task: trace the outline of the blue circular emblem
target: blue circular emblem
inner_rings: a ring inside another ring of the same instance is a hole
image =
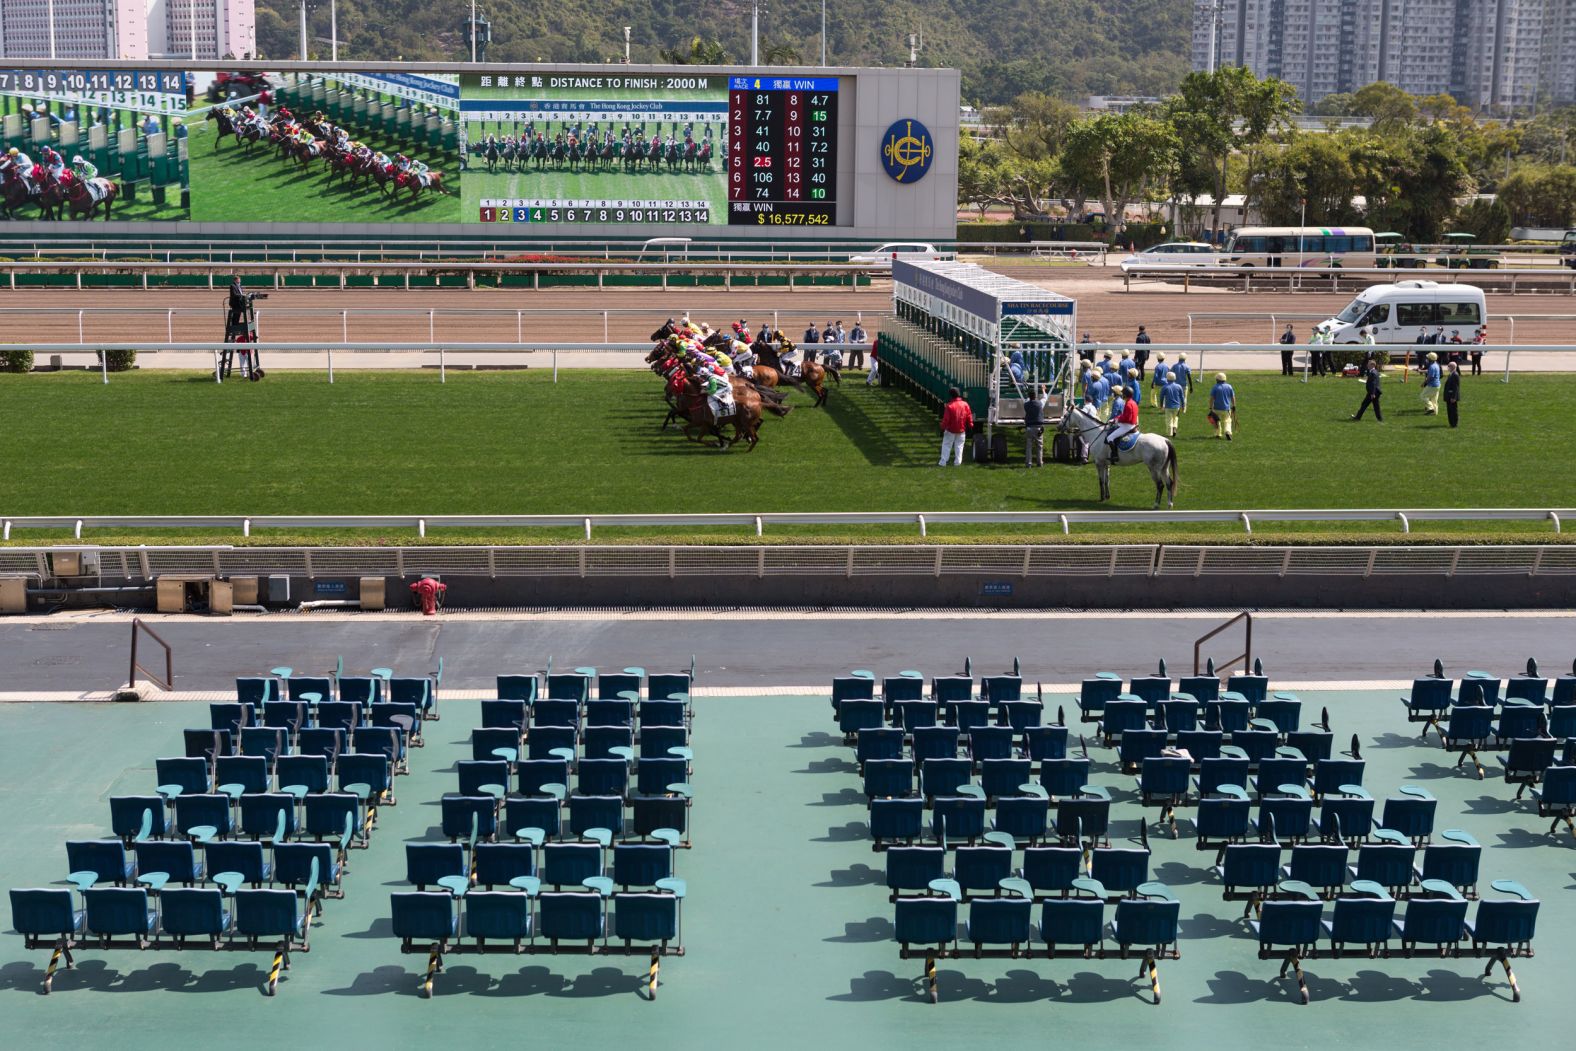
[[[928,129],[918,120],[903,119],[895,122],[888,128],[881,141],[881,157],[886,173],[895,181],[907,184],[919,181],[929,171],[934,153],[934,142]]]

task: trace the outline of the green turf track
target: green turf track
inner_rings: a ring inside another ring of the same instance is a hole
[[[457,155],[444,154],[422,159],[444,174],[448,197],[424,194],[413,203],[403,194],[398,202],[387,199],[365,183],[352,191],[344,180],[327,187],[328,168],[319,160],[305,173],[295,162],[279,159],[271,149],[253,145],[250,155],[242,153],[232,137],[216,152],[216,125],[204,122],[194,127],[188,144],[192,189],[192,220],[213,222],[380,223],[455,223],[460,221],[461,181]]]
[[[114,375],[106,386],[91,374],[0,376],[0,390],[10,421],[0,500],[4,514],[354,514],[1054,510],[1099,508],[1093,468],[1055,465],[1031,471],[1021,466],[1021,438],[1013,434],[1009,466],[938,469],[937,413],[902,393],[867,386],[851,376],[820,410],[795,393],[790,417],[765,421],[758,450],[720,452],[659,429],[664,411],[657,379],[644,372],[565,370],[556,386],[549,371],[462,374],[451,369],[444,385],[432,371],[361,373],[273,373],[263,382],[216,385],[198,373],[152,372]],[[1358,382],[1331,378],[1307,384],[1267,374],[1233,375],[1241,400],[1238,441],[1214,440],[1199,405],[1183,419],[1178,508],[1513,507],[1569,506],[1573,492],[1568,474],[1549,458],[1566,430],[1565,407],[1576,400],[1576,376],[1518,376],[1508,386],[1491,377],[1464,380],[1462,428],[1422,415],[1417,386],[1387,379],[1387,424],[1347,421],[1362,393]],[[1112,509],[1148,509],[1154,492],[1146,471],[1126,467],[1115,472]],[[915,528],[863,528],[836,536],[916,536]],[[1178,527],[1123,527],[1124,532],[1177,540]],[[1356,537],[1366,526],[1297,527],[1329,530],[1329,538]],[[1547,524],[1530,523],[1522,538],[1557,539]],[[1496,537],[1515,527],[1479,524],[1461,528]],[[527,531],[515,540],[556,539],[545,531]],[[1397,525],[1380,525],[1368,533],[1401,536]],[[1008,536],[1012,531],[992,526],[973,537]],[[1041,526],[1033,533],[1059,539],[1060,529]],[[1255,537],[1274,536],[1275,528],[1256,524]],[[1146,407],[1144,425],[1155,427],[1158,414]]]

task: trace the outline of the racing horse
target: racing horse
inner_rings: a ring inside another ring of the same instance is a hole
[[[226,137],[233,136],[241,149],[249,151],[252,144],[261,140],[261,133],[254,128],[232,119],[219,108],[215,107],[208,110],[205,120],[209,122],[217,122],[218,132],[215,144],[215,152],[219,149]]]
[[[15,218],[18,210],[29,203],[37,204],[44,213],[44,218],[52,218],[52,209],[44,200],[42,187],[28,184],[12,169],[8,169],[0,188],[0,213],[7,219]]]
[[[756,350],[758,362],[756,369],[759,376],[762,364],[779,375],[782,382],[801,389],[807,389],[815,395],[815,407],[824,407],[828,394],[825,381],[829,375],[840,384],[840,374],[815,360],[804,360],[793,375],[785,374],[781,362],[781,355],[796,349],[796,345],[779,331],[775,346],[762,347]]]
[[[494,172],[501,157],[501,151],[496,141],[492,140],[488,140],[485,148],[484,155],[487,170],[490,174]]]
[[[1109,474],[1111,466],[1129,466],[1141,464],[1148,468],[1156,489],[1155,501],[1152,509],[1159,509],[1162,496],[1167,496],[1167,507],[1173,507],[1178,483],[1178,463],[1174,443],[1157,434],[1141,433],[1129,448],[1113,450],[1105,439],[1106,424],[1084,406],[1080,405],[1064,413],[1057,432],[1077,434],[1087,443],[1098,477],[1101,502],[1110,500]]]
[[[51,179],[46,185],[41,196],[41,206],[45,207],[46,215],[61,218],[93,220],[101,202],[104,206],[104,221],[110,220],[112,207],[120,192],[119,184],[104,178],[94,179],[95,186],[91,186],[70,172],[66,172],[59,181]],[[56,211],[57,206],[65,211]]]

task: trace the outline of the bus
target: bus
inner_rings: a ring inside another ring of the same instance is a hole
[[[1232,232],[1222,256],[1222,265],[1281,267],[1373,267],[1375,263],[1375,235],[1371,229],[1359,227],[1332,228],[1316,227],[1241,227]]]

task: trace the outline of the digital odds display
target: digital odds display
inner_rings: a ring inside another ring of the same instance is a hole
[[[624,74],[465,74],[461,82],[461,114],[468,157],[464,203],[466,222],[517,223],[828,225],[836,224],[837,78]]]

